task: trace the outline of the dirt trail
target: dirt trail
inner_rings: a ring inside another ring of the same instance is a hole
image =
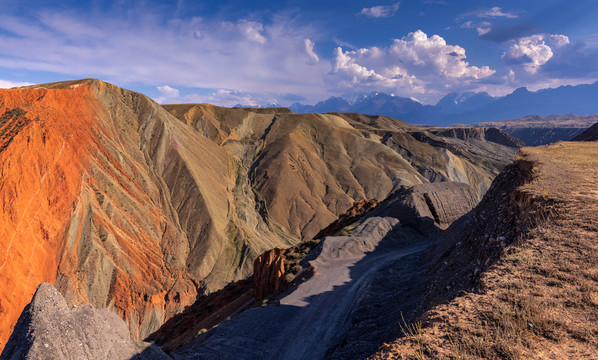
[[[366,220],[355,228],[354,235],[342,237],[328,237],[321,243],[321,253],[310,263],[316,267],[315,275],[283,296],[278,303],[246,311],[230,321],[222,324],[205,335],[198,338],[175,353],[175,359],[320,359],[325,357],[326,353],[344,334],[348,328],[347,319],[359,303],[360,297],[378,271],[402,258],[422,251],[430,243],[421,241],[421,236],[406,228],[402,228],[396,219],[373,217]]]

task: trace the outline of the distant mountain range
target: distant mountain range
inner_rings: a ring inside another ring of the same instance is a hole
[[[400,97],[379,92],[373,92],[367,95],[363,95],[352,101],[347,100],[340,97],[331,97],[314,105],[306,105],[299,103],[292,104],[289,108],[296,113],[355,112],[365,114],[382,115],[400,119],[409,123],[421,124],[446,125],[458,123],[467,124],[517,118],[532,115],[572,114],[581,115],[598,113],[598,82],[595,83],[546,89],[533,92],[524,87],[518,89],[503,97],[492,97],[487,92],[476,93],[472,92],[458,93],[451,93],[442,98],[436,105],[424,105],[416,99]]]

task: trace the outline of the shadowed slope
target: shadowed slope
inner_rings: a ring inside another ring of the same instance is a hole
[[[571,140],[576,141],[598,141],[598,123],[595,123],[595,124],[591,126],[580,134]]]

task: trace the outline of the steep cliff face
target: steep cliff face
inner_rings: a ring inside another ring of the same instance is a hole
[[[1,90],[0,95],[0,112],[2,116],[2,149],[0,153],[0,213],[1,231],[0,252],[0,332],[0,342],[5,343],[20,312],[31,297],[39,282],[56,280],[58,266],[66,246],[65,241],[66,222],[71,218],[79,196],[83,179],[82,174],[89,165],[88,153],[96,150],[91,131],[95,114],[101,110],[101,106],[94,98],[92,90],[86,86],[66,92],[42,89],[20,90]]]
[[[467,126],[487,128],[488,127],[494,127],[512,136],[522,140],[528,146],[535,146],[544,145],[560,141],[568,141],[578,135],[598,121],[598,115],[582,115],[560,114],[558,115],[542,116],[534,115],[526,116],[518,119],[514,119],[482,123],[472,124]]]

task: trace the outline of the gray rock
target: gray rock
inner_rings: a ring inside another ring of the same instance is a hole
[[[372,216],[389,216],[398,219],[402,225],[410,225],[425,235],[429,235],[439,227],[444,229],[453,222],[473,209],[477,204],[479,200],[477,195],[470,185],[457,182],[438,182],[419,184],[389,196],[389,204],[372,212]]]
[[[1,360],[40,359],[111,359],[162,360],[171,359],[158,347],[149,343],[132,341],[126,324],[116,314],[107,309],[96,309],[89,305],[80,306],[70,310],[63,296],[51,285],[47,283],[41,283],[38,288],[32,300],[24,309],[0,357]]]

